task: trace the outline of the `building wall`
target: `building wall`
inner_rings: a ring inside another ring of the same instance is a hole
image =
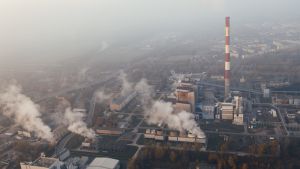
[[[21,169],[49,169],[45,167],[33,166],[22,163],[21,164]]]
[[[187,103],[178,103],[178,101],[175,105],[175,112],[178,113],[182,111],[191,112],[192,108],[191,109],[191,104]]]
[[[111,103],[110,106],[110,110],[115,111],[121,111],[122,107],[122,105],[113,103]]]
[[[187,102],[191,104],[191,111],[189,112],[194,112],[195,110],[195,103],[196,99],[195,96],[195,92],[184,92],[178,91],[177,94],[177,101],[182,102]]]
[[[238,114],[240,115],[234,115],[233,125],[234,124],[239,125],[243,125],[243,114]]]

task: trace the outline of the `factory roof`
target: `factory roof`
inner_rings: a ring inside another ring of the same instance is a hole
[[[187,83],[192,85],[192,82],[189,80],[182,80],[181,83]]]
[[[74,108],[73,111],[76,112],[86,112],[86,109],[78,108]]]
[[[95,129],[98,130],[106,130],[119,131],[124,131],[124,129],[113,127],[99,127]]]
[[[234,106],[234,104],[232,103],[221,102],[223,103],[219,103],[223,106]]]
[[[29,162],[21,163],[21,165],[30,166],[36,166],[40,167],[49,168],[52,166],[56,165],[60,165],[60,164],[59,160],[55,158],[41,157],[32,162]]]
[[[177,101],[176,104],[183,104],[190,105],[192,104],[187,101]]]
[[[114,159],[110,158],[95,158],[90,164],[87,168],[88,169],[112,169],[117,168],[115,167],[119,164],[119,160]]]
[[[175,89],[178,90],[185,90],[189,92],[193,91],[193,88],[184,86],[179,86]]]
[[[36,161],[31,165],[38,166],[42,166],[49,167],[59,159],[51,158],[40,158],[40,159]]]

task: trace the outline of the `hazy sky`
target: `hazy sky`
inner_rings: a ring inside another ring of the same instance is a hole
[[[200,35],[202,30],[207,30],[219,28],[223,31],[224,19],[225,15],[230,15],[233,23],[244,23],[260,21],[271,21],[282,22],[286,19],[296,20],[300,15],[299,8],[300,4],[300,0],[0,0],[0,60],[1,64],[11,62],[14,60],[24,60],[27,58],[62,58],[76,56],[101,47],[103,41],[116,41],[151,33],[174,31],[187,31],[193,28],[198,29]]]

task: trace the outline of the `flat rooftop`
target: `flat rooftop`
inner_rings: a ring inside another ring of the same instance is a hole
[[[113,169],[119,164],[119,160],[114,159],[110,158],[95,158],[90,164],[87,168],[88,169]]]
[[[48,168],[56,162],[59,160],[55,158],[41,157],[36,160],[32,162],[27,162],[23,163],[23,164],[31,166],[36,166]]]

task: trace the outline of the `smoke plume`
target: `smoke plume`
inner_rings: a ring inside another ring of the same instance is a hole
[[[74,133],[78,134],[85,137],[91,138],[91,139],[95,137],[95,134],[93,130],[88,128],[86,123],[83,121],[83,117],[85,117],[85,115],[83,113],[79,112],[75,112],[70,109],[72,108],[68,108],[65,110],[65,114],[64,117],[68,126],[68,130],[69,130]]]
[[[152,107],[149,111],[146,112],[147,122],[150,124],[158,124],[156,125],[163,124],[167,124],[169,128],[181,131],[186,131],[184,130],[191,132],[191,133],[200,137],[204,137],[204,133],[203,132],[199,127],[194,119],[194,115],[191,113],[184,111],[179,112],[181,113],[174,113],[173,114],[174,110],[172,106],[172,103],[161,101],[155,101]]]
[[[133,91],[133,87],[132,83],[130,83],[127,79],[127,74],[123,71],[121,71],[119,77],[120,81],[121,79],[122,85],[121,95],[124,96],[129,93]]]
[[[78,76],[77,81],[80,82],[84,82],[85,81],[87,77],[87,73],[89,69],[90,68],[84,67],[80,69],[78,73]]]
[[[99,91],[96,91],[94,95],[97,103],[101,103],[110,99],[112,95],[111,94],[107,94],[103,91],[101,90],[97,90]]]
[[[141,81],[136,84],[135,89],[138,92],[142,102],[144,110],[145,115],[148,123],[151,124],[161,125],[162,124],[167,124],[169,128],[181,131],[188,131],[195,135],[200,136],[198,137],[203,137],[204,135],[203,131],[201,130],[194,119],[195,119],[194,115],[190,112],[182,111],[178,113],[174,113],[174,109],[172,105],[172,103],[161,101],[155,101],[152,99],[153,91],[152,87],[147,83],[146,79],[142,79]]]
[[[149,109],[151,106],[153,101],[152,99],[154,92],[152,87],[148,84],[146,79],[141,79],[135,86],[135,91],[137,91],[140,98],[139,100],[141,101],[144,108],[145,109]]]
[[[172,103],[161,101],[154,101],[153,96],[154,92],[152,87],[148,84],[146,79],[142,79],[134,85],[128,82],[127,75],[123,72],[121,72],[120,77],[122,81],[122,93],[131,92],[133,89],[138,92],[139,99],[142,103],[146,119],[149,124],[154,124],[159,125],[164,124],[168,125],[169,128],[181,131],[188,131],[195,135],[201,137],[206,136],[196,123],[194,115],[190,112],[182,111],[178,113],[174,113],[174,109],[173,108]]]
[[[0,92],[0,104],[2,108],[2,111],[3,115],[9,118],[13,119],[16,124],[19,125],[26,130],[30,132],[32,132],[38,137],[44,139],[48,141],[53,141],[53,135],[49,126],[48,126],[42,121],[40,112],[39,111],[39,106],[34,103],[30,98],[21,93],[22,91],[20,87],[15,85],[10,85],[8,88],[3,91]]]

